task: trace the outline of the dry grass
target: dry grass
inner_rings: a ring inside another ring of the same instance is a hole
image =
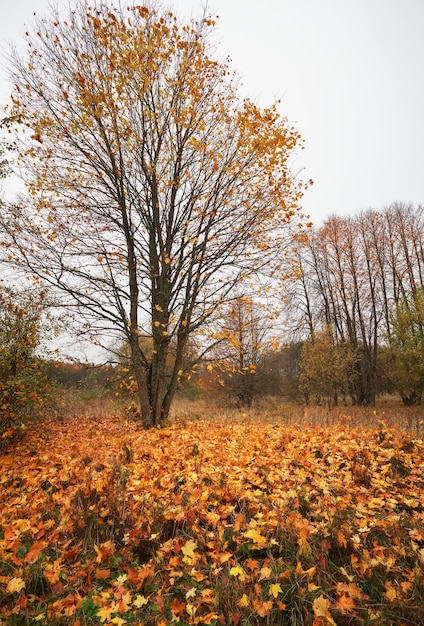
[[[257,421],[285,426],[318,427],[328,427],[338,424],[343,424],[353,428],[359,427],[376,428],[383,419],[388,427],[395,427],[421,438],[424,433],[424,406],[405,407],[395,398],[390,396],[380,399],[375,407],[349,406],[339,406],[330,408],[323,406],[310,406],[285,402],[279,398],[270,398],[262,399],[249,409],[226,406],[221,401],[208,398],[192,400],[178,395],[172,407],[170,418],[170,422],[184,422],[204,420],[228,423],[253,422]],[[115,415],[134,417],[134,405],[131,406],[131,398],[116,397],[112,392],[64,390],[59,399],[59,417],[69,419],[81,416],[103,419]]]
[[[56,409],[58,417],[62,419],[72,419],[78,417],[89,417],[97,419],[101,419],[117,415],[124,415],[127,407],[130,404],[130,400],[118,397],[109,391],[97,390],[86,390],[64,389],[59,392]]]
[[[406,407],[390,396],[379,401],[375,407],[347,406],[341,406],[329,408],[322,406],[309,406],[284,402],[278,398],[266,398],[250,409],[225,407],[208,399],[198,400],[190,400],[183,398],[177,398],[173,406],[171,414],[171,421],[182,422],[203,419],[224,422],[233,422],[258,421],[266,423],[276,423],[284,426],[327,427],[342,423],[353,428],[359,427],[376,428],[383,419],[389,427],[395,427],[412,433],[417,436],[422,436],[424,432],[424,406]]]

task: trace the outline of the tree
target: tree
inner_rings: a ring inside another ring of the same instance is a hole
[[[10,161],[8,157],[9,153],[15,151],[15,147],[13,143],[2,138],[0,142],[0,179],[5,178],[10,172],[11,168]],[[19,115],[15,116],[9,116],[5,117],[0,120],[0,131],[10,130],[14,124],[18,124],[22,121]],[[0,199],[0,204],[2,201]]]
[[[41,343],[41,334],[49,330],[45,315],[46,307],[46,294],[43,290],[39,291],[25,289],[16,285],[12,289],[10,271],[3,276],[9,279],[7,285],[4,280],[0,281],[0,449],[25,423],[30,418],[37,417],[46,404],[51,401],[50,386],[42,370],[42,360],[36,355]],[[14,145],[3,137],[0,143],[0,179],[5,178],[11,172],[10,153],[14,151]],[[0,120],[0,131],[9,130],[21,121],[19,116],[9,116]],[[0,208],[2,213],[6,213],[9,208],[1,197]]]
[[[262,374],[260,367],[261,360],[271,346],[272,342],[277,346],[277,341],[270,336],[274,315],[265,304],[254,301],[251,296],[238,295],[227,306],[222,317],[220,327],[215,336],[218,342],[213,355],[217,360],[217,367],[220,372],[221,383],[227,391],[237,398],[239,405],[245,407],[251,407],[255,396],[260,395],[260,390]]]
[[[424,288],[415,289],[413,293],[398,302],[391,320],[390,347],[390,365],[387,369],[389,376],[400,395],[405,405],[420,404],[424,386]]]
[[[25,118],[20,161],[26,167],[29,199],[2,219],[10,258],[62,293],[62,305],[76,310],[87,334],[100,343],[116,334],[128,342],[144,427],[159,424],[167,417],[182,368],[184,349],[190,336],[196,335],[225,302],[235,285],[254,275],[258,284],[278,269],[288,229],[303,226],[298,204],[306,185],[292,176],[287,162],[300,142],[300,135],[278,114],[276,104],[263,110],[239,95],[236,77],[231,74],[227,63],[218,63],[212,56],[209,41],[214,22],[208,17],[183,25],[169,12],[143,6],[119,10],[98,2],[93,9],[81,0],[65,19],[54,9],[51,19],[35,21],[35,35],[28,35],[29,60],[12,54],[13,112]],[[170,343],[176,346],[172,373],[165,373]],[[153,346],[151,355],[145,353],[138,337],[151,335]]]
[[[311,339],[305,342],[302,348],[300,364],[300,390],[303,391],[308,401],[312,398],[318,403],[324,402],[330,406],[338,403],[338,397],[341,393],[345,397],[349,394],[353,369],[355,361],[355,355],[347,344],[336,343],[330,328],[320,332],[316,332]]]
[[[332,216],[308,236],[308,245],[299,247],[298,268],[290,295],[289,311],[298,316],[291,324],[303,338],[312,337],[315,331],[326,326],[331,327],[337,343],[347,343],[356,356],[351,379],[351,394],[355,404],[374,404],[382,379],[381,365],[388,360],[379,358],[380,350],[386,340],[390,343],[392,330],[391,317],[393,307],[417,288],[422,286],[424,281],[424,256],[423,245],[424,207],[395,203],[381,211],[369,210],[352,217]]]
[[[45,308],[45,292],[21,291],[19,293],[1,284],[0,294],[0,444],[16,432],[28,419],[37,417],[51,400],[51,386],[43,372],[42,361],[37,353],[41,343],[41,335],[47,328],[43,315]]]

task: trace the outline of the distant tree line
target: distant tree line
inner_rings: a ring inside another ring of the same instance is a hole
[[[297,271],[284,300],[283,315],[287,348],[279,351],[268,350],[263,342],[260,359],[256,364],[256,393],[269,393],[272,385],[275,393],[284,393],[292,398],[332,404],[342,401],[360,405],[374,405],[378,393],[398,391],[405,405],[420,403],[424,382],[424,206],[396,203],[380,211],[368,210],[351,217],[331,216],[320,226],[313,229],[307,239],[300,242],[297,252]],[[267,381],[258,386],[260,376]]]
[[[406,381],[407,353],[415,341],[417,350],[421,344],[422,326],[420,320],[424,270],[424,208],[397,202],[381,211],[369,210],[352,217],[331,217],[312,233],[304,247],[299,248],[299,269],[292,302],[298,313],[298,329],[307,329],[307,340],[311,344],[322,338],[320,334],[324,331],[332,349],[343,349],[346,368],[345,380],[338,389],[347,391],[355,404],[374,404],[379,385],[382,379],[400,392],[405,403],[412,403],[419,400],[423,385],[422,376],[413,383]]]

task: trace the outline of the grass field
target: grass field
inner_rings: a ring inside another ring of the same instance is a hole
[[[75,624],[146,624],[160,626],[171,624],[261,625],[424,625],[424,445],[419,414],[405,413],[395,429],[395,407],[353,413],[306,408],[296,415],[278,405],[259,408],[250,413],[179,402],[169,425],[160,430],[142,431],[136,422],[101,412],[52,420],[29,427],[23,439],[2,451],[0,477],[0,624]]]

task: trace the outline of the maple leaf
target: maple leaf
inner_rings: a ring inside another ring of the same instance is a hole
[[[349,575],[349,574],[344,567],[340,567],[340,570],[345,577],[351,582],[353,582],[354,578],[353,576]]]
[[[177,616],[181,616],[185,608],[186,603],[175,598],[170,602],[170,607],[173,613]]]
[[[252,600],[252,607],[255,612],[261,617],[265,617],[269,614],[272,609],[273,605],[273,601],[262,601],[257,599],[253,599],[255,600]]]
[[[97,615],[103,625],[103,622],[109,622],[111,617],[112,617],[112,607],[108,606],[102,606],[102,608],[97,610]]]
[[[352,582],[351,581],[347,587],[347,592],[350,597],[355,598],[360,598],[364,595],[363,594],[362,590],[354,583]]]
[[[11,594],[16,592],[20,592],[26,585],[25,581],[21,578],[19,577],[15,577],[17,578],[12,578],[7,585],[7,589],[6,587],[7,592]]]
[[[269,595],[271,595],[275,598],[277,598],[279,593],[283,593],[283,591],[279,583],[274,583],[270,585],[269,591]]]
[[[267,566],[263,566],[260,571],[259,574],[259,580],[265,580],[271,578],[273,575],[273,571]]]
[[[249,599],[247,595],[245,594],[243,594],[237,604],[241,607],[245,607],[249,606]]]
[[[314,613],[315,617],[323,617],[327,622],[333,626],[337,626],[332,617],[329,611],[330,602],[322,595],[314,599],[312,606]]]
[[[218,614],[214,612],[211,612],[199,618],[198,617],[199,623],[201,623],[209,625],[211,624],[212,620],[216,620],[219,618]]]
[[[306,537],[302,536],[298,539],[299,551],[299,555],[302,556],[307,556],[311,554],[312,550],[312,549]]]
[[[181,550],[184,554],[183,561],[185,561],[189,563],[192,563],[195,558],[195,551],[197,547],[197,543],[190,539],[182,546]]]
[[[384,595],[390,602],[394,602],[397,598],[397,593],[395,588],[391,587],[390,588],[389,587],[385,593],[384,591]]]
[[[54,563],[47,563],[43,570],[43,575],[52,585],[59,582],[59,577],[61,568],[61,564],[58,558]]]
[[[47,542],[43,541],[35,541],[25,556],[25,560],[29,563],[33,563],[36,562],[43,549],[48,545]]]
[[[260,532],[255,529],[251,529],[242,534],[246,537],[252,539],[252,540],[254,544],[253,549],[261,549],[267,546],[267,538],[260,534]]]
[[[121,584],[125,583],[128,578],[128,576],[126,573],[122,573],[124,574],[121,574],[117,577],[116,582],[117,584]]]
[[[243,582],[246,578],[246,574],[243,569],[239,566],[232,566],[230,570],[230,576],[232,576],[239,579],[239,580]]]
[[[40,620],[45,620],[45,613],[42,613],[38,615],[34,618],[33,618],[35,622],[42,621]]]
[[[228,561],[234,555],[230,552],[225,552],[218,554],[217,558],[220,564],[222,564]]]
[[[338,610],[343,614],[350,613],[354,610],[355,604],[354,600],[350,597],[345,595],[342,595],[337,601],[335,605]]]
[[[95,561],[100,564],[103,561],[107,559],[109,555],[113,554],[115,548],[113,543],[109,540],[100,545],[100,547],[94,544],[94,549],[97,555]]]

